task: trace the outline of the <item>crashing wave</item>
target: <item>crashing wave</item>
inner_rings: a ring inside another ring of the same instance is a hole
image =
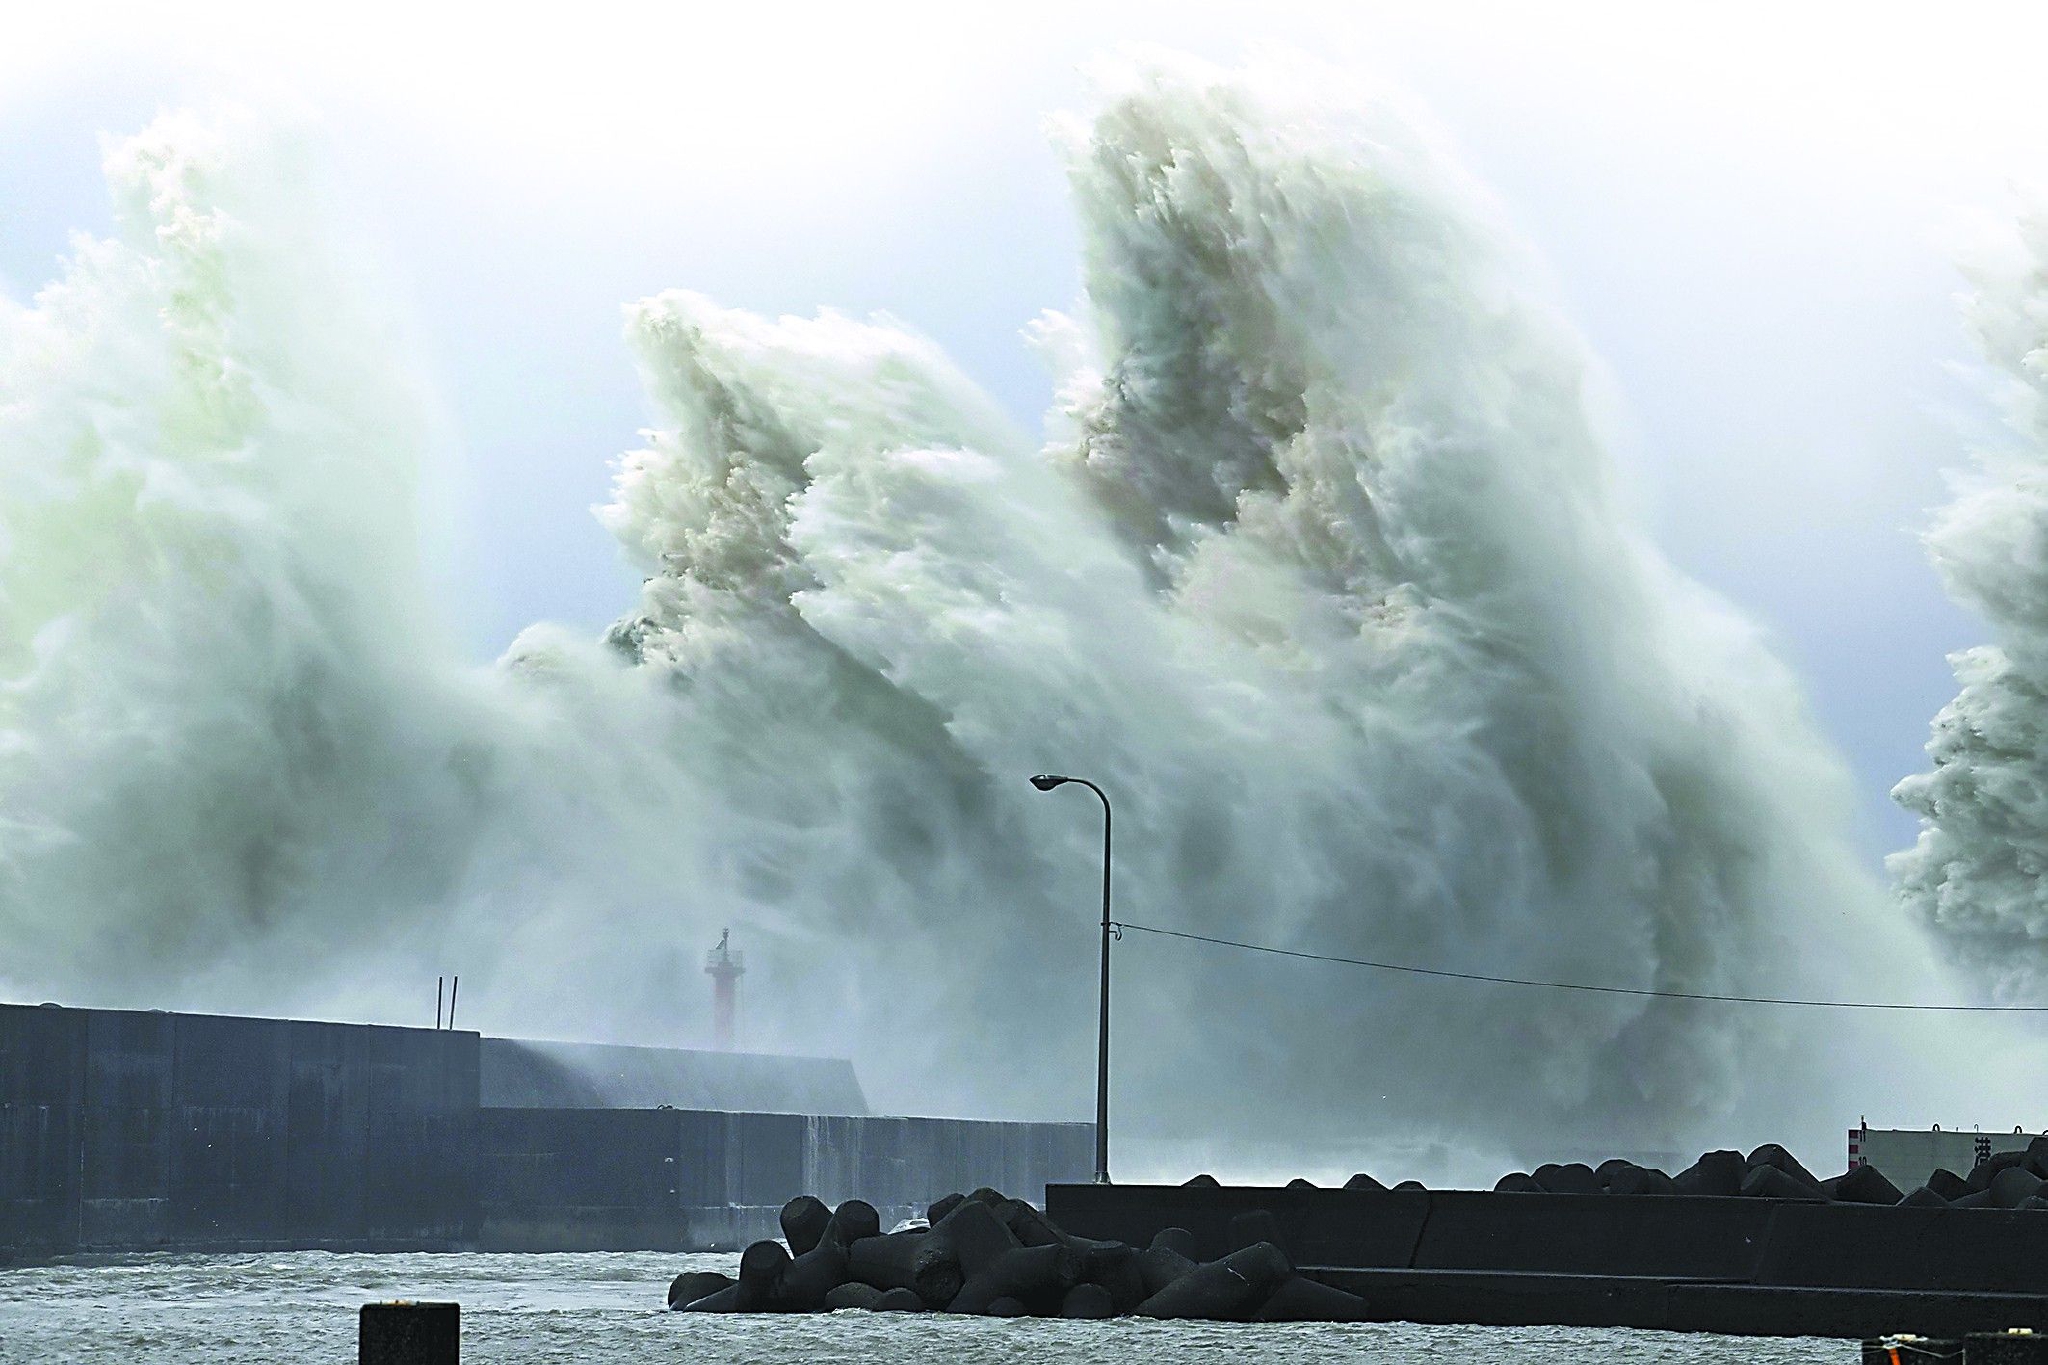
[[[160,1001],[167,982],[219,1004],[397,1001],[425,950],[461,960],[484,1028],[654,1039],[700,1021],[690,950],[730,922],[748,944],[754,1043],[851,1052],[885,1104],[1008,1114],[1085,1111],[1092,1040],[1095,811],[1024,784],[1047,768],[1094,776],[1116,799],[1121,919],[1309,951],[1674,991],[1841,989],[1866,963],[1910,958],[1839,833],[1846,785],[1785,674],[1738,616],[1677,574],[1629,527],[1583,397],[1587,363],[1478,194],[1386,107],[1328,94],[1296,70],[1229,73],[1168,61],[1111,77],[1099,113],[1061,131],[1086,247],[1084,304],[1036,328],[1062,374],[1047,437],[1024,436],[934,346],[887,319],[764,320],[672,292],[632,308],[627,329],[658,418],[599,514],[648,579],[603,646],[538,626],[483,672],[450,658],[414,566],[411,478],[434,444],[414,386],[311,216],[283,214],[262,137],[173,120],[112,155],[121,230],[5,323],[0,352],[0,602],[5,608],[0,916],[14,978]],[[1280,1139],[1455,1131],[1472,1141],[1676,1143],[1734,1112],[1782,1112],[1819,1094],[1788,1021],[1694,1003],[1415,981],[1145,939],[1119,947],[1116,1109],[1150,1131]]]
[[[2011,440],[1979,453],[1978,469],[1925,537],[1930,557],[1952,596],[1984,618],[1995,642],[1950,656],[1961,690],[1935,718],[1927,747],[1932,769],[1899,782],[1893,797],[1923,818],[1917,845],[1887,860],[1908,909],[1955,955],[1991,983],[2000,998],[2040,1004],[2048,951],[2048,715],[2048,219],[2024,221],[2005,259],[1978,266],[1966,313],[2005,404]]]

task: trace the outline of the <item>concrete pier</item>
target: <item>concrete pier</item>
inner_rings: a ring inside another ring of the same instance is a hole
[[[1087,1174],[1092,1127],[808,1112],[749,1112],[744,1104],[867,1106],[846,1061],[486,1040],[473,1032],[165,1013],[0,1005],[0,1260],[88,1251],[314,1248],[372,1250],[716,1250],[771,1235],[788,1190],[809,1189],[835,1200],[865,1193],[895,1219],[922,1207],[935,1191],[996,1181],[1031,1190]],[[638,1107],[589,1105],[610,1095]]]
[[[478,1126],[476,1033],[149,1012],[0,1006],[0,1245],[25,1250],[194,1248],[227,1249],[257,1245],[445,1248],[473,1237]]]
[[[1167,1226],[1188,1228],[1199,1260],[1229,1251],[1233,1222],[1260,1211],[1303,1273],[1364,1297],[1376,1319],[1492,1325],[1621,1326],[1734,1334],[1874,1337],[1899,1332],[1946,1338],[2019,1326],[2048,1330],[2048,1212],[2024,1210],[1891,1207],[1738,1197],[1591,1195],[1457,1191],[1056,1184],[1048,1190],[1047,1215],[1075,1235],[1142,1243]]]

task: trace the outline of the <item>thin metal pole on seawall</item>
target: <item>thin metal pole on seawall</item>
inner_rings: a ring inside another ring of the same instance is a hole
[[[1086,786],[1097,796],[1103,806],[1102,913],[1101,919],[1098,1054],[1095,1172],[1092,1180],[1098,1184],[1110,1184],[1108,1165],[1108,1109],[1110,998],[1110,946],[1114,928],[1111,918],[1111,879],[1113,820],[1109,798],[1098,785],[1084,778],[1040,773],[1029,780],[1039,791],[1046,791],[1070,783]]]

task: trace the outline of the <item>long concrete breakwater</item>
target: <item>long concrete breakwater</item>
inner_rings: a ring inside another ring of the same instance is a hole
[[[899,1217],[920,1209],[934,1184],[970,1187],[995,1177],[1023,1189],[1086,1176],[1092,1155],[1091,1126],[809,1112],[804,1107],[866,1109],[844,1061],[527,1043],[461,1031],[173,1013],[0,1005],[0,1257],[30,1258],[90,1251],[316,1248],[363,1250],[714,1250],[774,1235],[779,1209],[793,1187],[845,1198],[860,1190]],[[784,1112],[710,1106],[723,1099],[782,1108]]]
[[[1617,1326],[1756,1335],[1871,1337],[1903,1332],[1943,1337],[2020,1327],[2048,1330],[2048,1217],[2033,1210],[1862,1205],[1764,1197],[1189,1186],[1104,1186],[1067,1182],[1047,1190],[1047,1217],[1079,1236],[1142,1243],[1168,1227],[1188,1229],[1198,1259],[1220,1258],[1248,1236],[1271,1237],[1306,1275],[1364,1298],[1374,1319],[1493,1325]]]

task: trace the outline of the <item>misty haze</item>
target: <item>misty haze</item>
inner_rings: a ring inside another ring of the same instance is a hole
[[[1072,283],[1010,317],[1020,349],[925,330],[916,259],[873,257],[859,306],[738,287],[702,253],[678,253],[649,288],[583,303],[624,348],[577,345],[582,368],[519,372],[554,320],[500,298],[450,360],[437,300],[360,195],[363,150],[316,100],[195,95],[102,131],[103,205],[50,261],[9,254],[0,292],[0,999],[117,1021],[148,1010],[426,1028],[437,979],[460,973],[462,1028],[481,1030],[481,1062],[451,1061],[436,1017],[431,1086],[479,1084],[484,1115],[526,1109],[961,1119],[1038,1188],[1006,1191],[1059,1216],[1043,1185],[1087,1182],[1097,1099],[1097,937],[1113,918],[1109,1159],[1122,1185],[1343,1183],[1354,1174],[1473,1191],[1570,1163],[1691,1176],[1700,1152],[1747,1151],[1744,1195],[1873,1203],[1817,1179],[1885,1161],[1859,1132],[1982,1126],[2028,1152],[2048,997],[2048,481],[2048,221],[2010,203],[1954,251],[1966,362],[1924,343],[1949,489],[1880,531],[1960,613],[1813,677],[1832,635],[1801,636],[1686,537],[1687,507],[1658,505],[1658,426],[1631,418],[1630,361],[1598,353],[1522,204],[1396,84],[1286,50],[1219,60],[1155,49],[1097,58],[1041,129],[1062,176]],[[461,577],[507,505],[588,515],[620,571],[532,589],[528,601],[590,604],[498,632],[517,562]],[[803,1171],[896,1170],[919,1197],[853,1189],[714,1194],[738,1251],[753,1209],[812,1192],[926,1223],[916,1158],[813,1121]],[[372,1251],[464,1250],[477,1240],[277,1235],[233,1244],[363,1252],[344,1289],[299,1268],[314,1299],[436,1298]],[[482,448],[472,366],[519,404],[562,405],[530,467]],[[1886,711],[1883,747],[1835,732],[1845,688],[1896,670],[1952,692]],[[551,1243],[537,1231],[506,1251],[635,1254],[630,1275],[668,1279],[668,1242]],[[854,229],[823,214],[781,231],[794,281]],[[471,1300],[510,1313],[527,1282],[595,1271],[479,1269]],[[1101,905],[1104,806],[1032,774],[1086,777],[1114,808],[1114,909]],[[80,1048],[118,1048],[138,1086],[148,1024],[88,1024]],[[579,389],[629,384],[642,430],[591,421]],[[0,1094],[25,1116],[35,1047],[0,1045]],[[44,1324],[92,1310],[85,1284],[36,1291]],[[1345,1348],[1426,1352],[1417,1327]],[[151,1294],[204,1294],[175,1260]],[[1706,1326],[1790,1337],[1858,1334],[1793,1326]],[[1885,1169],[1891,1201],[1937,1178]],[[516,1352],[514,1323],[465,1328]]]

